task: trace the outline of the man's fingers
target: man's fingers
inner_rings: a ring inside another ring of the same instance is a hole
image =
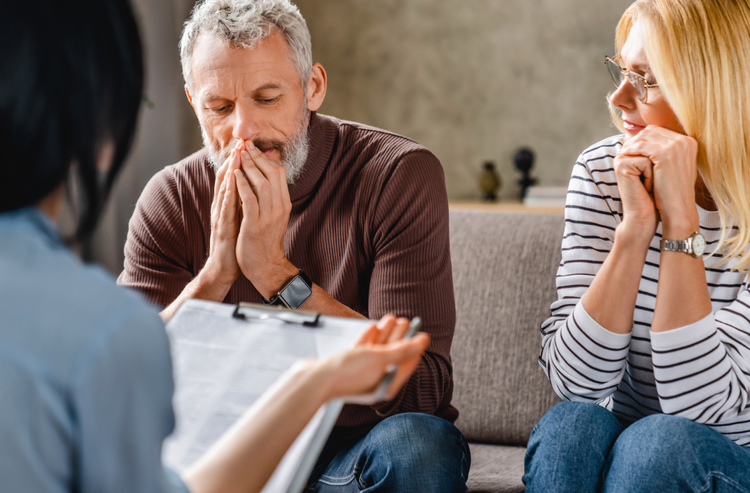
[[[261,210],[271,212],[273,205],[273,186],[262,172],[258,168],[246,150],[241,151],[241,162],[242,168],[257,198]]]
[[[221,203],[218,210],[215,225],[214,234],[219,238],[227,238],[231,235],[236,235],[237,205],[237,194],[232,173],[226,175],[225,183],[221,191]]]
[[[272,190],[272,205],[275,209],[283,207],[285,203],[290,203],[288,187],[286,180],[286,171],[284,167],[271,161],[258,149],[254,145],[249,139],[246,143],[246,149],[250,158],[259,170],[265,177],[268,181]]]
[[[226,214],[226,222],[232,225],[236,230],[236,225],[238,214],[238,195],[236,183],[236,178],[234,173],[229,173],[228,176],[227,190],[225,192],[225,208],[222,212],[222,216]]]
[[[258,149],[257,149],[250,139],[245,144],[245,150],[248,154],[249,157],[257,167],[262,174],[270,181],[276,179],[275,172],[276,168],[279,166],[271,161]]]
[[[227,187],[226,179],[222,179],[217,192],[214,196],[214,200],[212,204],[212,208],[211,213],[213,221],[218,221],[221,214],[221,208],[224,201],[224,197],[226,192],[226,185]]]
[[[227,187],[228,177],[238,165],[238,156],[237,151],[233,150],[223,166],[217,173],[216,177],[214,199],[211,211],[212,217],[220,212],[220,209],[223,202],[223,193],[226,193]]]
[[[284,203],[289,203],[288,196],[288,189],[286,181],[286,172],[284,167],[271,161],[258,149],[254,145],[251,141],[246,141],[246,151],[250,159],[256,167],[263,175],[270,185],[272,201],[270,205],[276,210],[283,210]]]
[[[216,172],[215,179],[214,196],[216,196],[220,187],[223,182],[227,172],[227,170],[232,159],[232,153],[230,156],[221,166]]]
[[[257,198],[241,170],[235,170],[234,173],[236,185],[240,198],[242,201],[242,210],[244,217],[256,221],[259,214],[259,206]]]

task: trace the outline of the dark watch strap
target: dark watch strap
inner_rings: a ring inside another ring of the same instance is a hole
[[[269,300],[263,299],[264,305],[284,306],[291,309],[298,309],[312,294],[313,282],[303,270],[299,268],[299,274],[296,276],[275,295]]]

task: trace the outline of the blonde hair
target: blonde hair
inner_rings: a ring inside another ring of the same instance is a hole
[[[663,94],[687,134],[698,142],[698,171],[719,209],[722,227],[720,246],[726,260],[737,258],[736,270],[750,269],[750,250],[745,248],[750,242],[750,65],[750,4],[747,0],[638,0],[625,11],[617,27],[615,45],[619,54],[635,22],[641,25],[649,64]],[[615,124],[623,131],[622,121],[610,103]],[[738,228],[735,234],[727,234],[733,224]]]

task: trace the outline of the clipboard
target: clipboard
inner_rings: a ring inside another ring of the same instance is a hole
[[[232,317],[248,321],[277,319],[289,324],[295,324],[307,327],[318,327],[321,315],[317,312],[300,310],[295,311],[279,306],[270,306],[244,302],[240,302],[235,307]],[[393,365],[384,376],[376,391],[369,395],[350,396],[340,399],[346,404],[371,405],[386,400],[387,392],[397,373],[398,367]],[[415,317],[410,323],[409,329],[403,339],[409,339],[417,334],[421,328],[421,321],[420,317]],[[370,321],[368,325],[375,322]]]
[[[297,359],[326,357],[352,347],[357,339],[374,322],[366,320],[321,316],[317,313],[244,303],[231,305],[188,299],[166,326],[172,347],[176,388],[174,402],[177,425],[175,433],[166,440],[163,449],[163,461],[178,472],[187,467],[203,453],[252,403],[265,389]],[[301,493],[310,474],[345,403],[372,404],[383,400],[398,369],[391,368],[373,394],[332,401],[319,410],[288,451],[262,491],[266,493]],[[417,332],[421,322],[416,318],[408,332],[412,335]]]

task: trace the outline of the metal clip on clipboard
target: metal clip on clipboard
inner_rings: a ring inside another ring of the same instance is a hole
[[[293,311],[282,307],[262,305],[251,303],[241,302],[235,307],[232,317],[245,320],[279,320],[291,324],[295,324],[310,327],[317,327],[319,323],[320,314],[316,312],[299,310]]]

